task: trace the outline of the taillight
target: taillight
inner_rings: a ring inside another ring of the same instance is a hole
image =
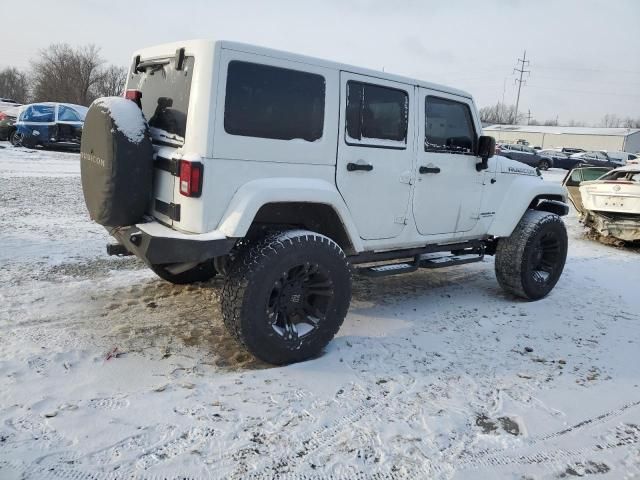
[[[181,160],[180,163],[180,173],[179,182],[180,180],[179,190],[182,195],[189,197],[200,197],[202,192],[203,166],[201,162],[192,162]]]
[[[126,90],[125,93],[125,98],[134,101],[141,109],[141,104],[142,92],[138,90]]]
[[[0,112],[0,121],[2,121],[6,119],[7,117],[8,116],[4,113]]]

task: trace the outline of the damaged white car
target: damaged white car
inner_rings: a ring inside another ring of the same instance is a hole
[[[563,183],[568,189],[571,201],[579,214],[581,222],[603,238],[618,243],[640,241],[640,165],[630,165],[612,170],[596,167],[586,167],[573,169],[565,178]]]

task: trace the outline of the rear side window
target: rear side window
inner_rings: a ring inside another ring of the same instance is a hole
[[[79,115],[72,109],[68,107],[63,105],[59,105],[58,112],[58,121],[81,121]]]
[[[347,143],[356,144],[363,142],[375,144],[374,146],[385,146],[401,148],[406,148],[408,117],[408,94],[401,90],[353,81],[348,81],[347,86],[346,123]]]
[[[231,61],[228,66],[225,103],[224,126],[226,132],[233,135],[283,140],[301,139],[312,142],[321,138],[323,133],[325,102],[325,80],[323,76],[312,73],[259,64],[237,61]]]
[[[50,123],[54,122],[55,110],[55,105],[32,105],[25,110],[20,119],[25,122]]]
[[[475,154],[476,135],[469,106],[463,103],[439,97],[427,96],[425,103],[425,140],[424,151],[430,151],[455,153],[464,154]],[[508,148],[512,150],[521,149],[514,145]]]
[[[159,60],[154,64],[149,61],[149,65],[145,66],[145,60],[141,64],[141,71],[132,73],[127,85],[127,89],[138,90],[142,92],[141,104],[143,112],[151,128],[151,134],[155,143],[175,145],[184,143],[194,62],[194,57],[188,55],[185,59],[181,70],[176,70],[173,58],[163,61]]]

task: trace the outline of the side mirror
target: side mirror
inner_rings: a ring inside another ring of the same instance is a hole
[[[494,155],[495,151],[496,143],[494,138],[490,136],[480,136],[478,141],[477,156],[481,157],[481,162],[476,165],[477,171],[481,171],[488,168],[488,159]]]

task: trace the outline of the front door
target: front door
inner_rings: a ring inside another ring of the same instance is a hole
[[[480,128],[473,120],[471,99],[419,88],[419,131],[416,173],[417,178],[413,202],[413,211],[418,231],[423,235],[458,233],[471,230],[477,223],[485,173],[477,171],[476,165],[481,160],[475,154]]]
[[[378,239],[393,238],[401,233],[407,221],[409,200],[415,157],[413,135],[415,131],[414,99],[415,91],[414,86],[341,71],[340,85],[341,93],[340,128],[336,179],[337,185],[349,209],[362,239]]]

